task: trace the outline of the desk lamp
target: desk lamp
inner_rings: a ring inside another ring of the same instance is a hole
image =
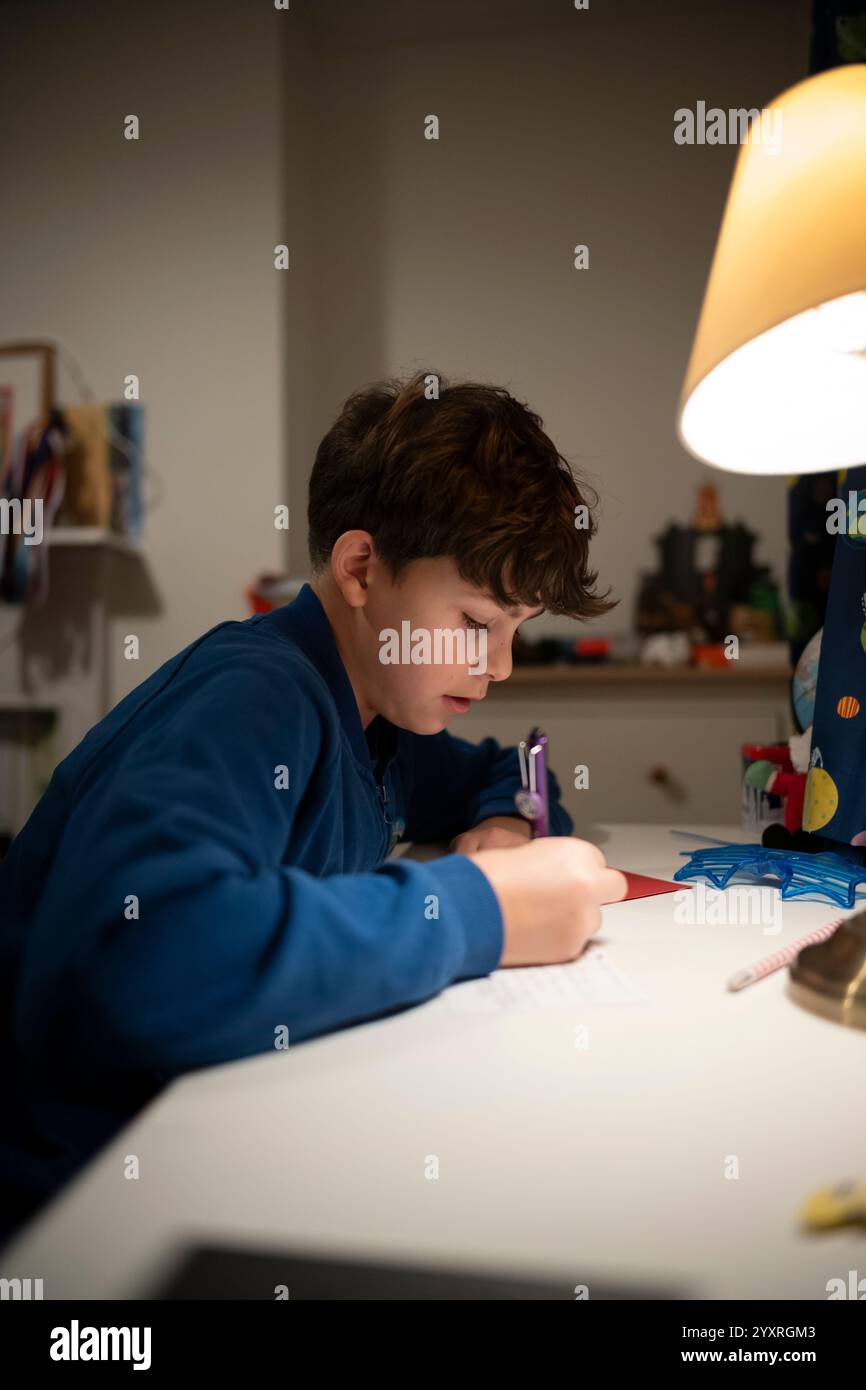
[[[815,75],[785,92],[752,124],[738,156],[678,408],[677,433],[682,445],[697,458],[724,471],[769,475],[848,470],[848,488],[858,502],[837,539],[819,669],[813,741],[814,758],[824,737],[839,746],[839,719],[847,719],[844,757],[816,766],[811,803],[808,782],[804,829],[821,831],[836,842],[864,846],[866,834],[866,611],[850,612],[856,595],[858,611],[866,601],[866,342],[866,64],[851,64]],[[842,1022],[866,1028],[866,913],[846,920],[828,940],[801,952],[791,968],[789,991],[799,1004]],[[834,690],[841,670],[853,690]],[[863,709],[854,691],[863,685]]]

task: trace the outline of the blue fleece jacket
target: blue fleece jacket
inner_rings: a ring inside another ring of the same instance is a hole
[[[0,867],[0,1015],[9,1091],[0,1110],[0,1181],[21,1193],[22,1206],[56,1187],[168,1080],[188,1070],[268,1051],[287,1029],[289,1044],[427,999],[452,981],[488,973],[502,951],[502,915],[489,881],[466,856],[452,854],[426,864],[385,858],[396,839],[444,840],[495,814],[513,814],[518,755],[489,738],[477,746],[447,733],[419,737],[376,717],[366,731],[322,604],[307,584],[293,603],[267,615],[220,624],[172,658],[119,703],[55,770],[51,783]],[[568,835],[573,827],[551,774],[551,832]]]

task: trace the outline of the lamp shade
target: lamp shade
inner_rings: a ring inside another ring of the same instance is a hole
[[[786,474],[836,469],[866,462],[866,64],[852,64],[817,75],[788,90],[767,108],[741,145],[678,408],[677,431],[683,447],[704,461],[730,471],[763,474]],[[760,137],[770,129],[774,139]]]

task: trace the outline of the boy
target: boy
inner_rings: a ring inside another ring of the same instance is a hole
[[[291,1043],[423,1001],[453,981],[507,965],[562,961],[576,956],[600,920],[599,904],[623,897],[625,882],[594,847],[567,837],[573,827],[550,777],[551,838],[531,842],[512,800],[519,781],[516,750],[453,738],[445,724],[511,670],[510,645],[520,624],[544,609],[584,618],[607,610],[587,566],[591,526],[575,526],[578,508],[589,514],[570,471],[533,414],[501,388],[453,384],[428,400],[430,378],[419,373],[407,383],[389,382],[353,394],[317,450],[308,499],[313,580],[290,605],[243,622],[222,622],[162,666],[107,715],[63,762],[0,869],[0,973],[10,1093],[0,1106],[0,1177],[18,1222],[168,1081],[186,1071],[266,1051],[287,1031]],[[385,660],[385,636],[408,622],[412,632],[465,632],[481,649],[481,660],[396,664]],[[450,841],[451,853],[431,864],[385,858],[401,833],[408,839]]]

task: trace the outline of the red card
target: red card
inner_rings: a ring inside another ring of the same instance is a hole
[[[627,893],[621,901],[627,901],[670,892],[686,887],[692,887],[691,883],[679,883],[621,870],[625,875],[627,882]]]

